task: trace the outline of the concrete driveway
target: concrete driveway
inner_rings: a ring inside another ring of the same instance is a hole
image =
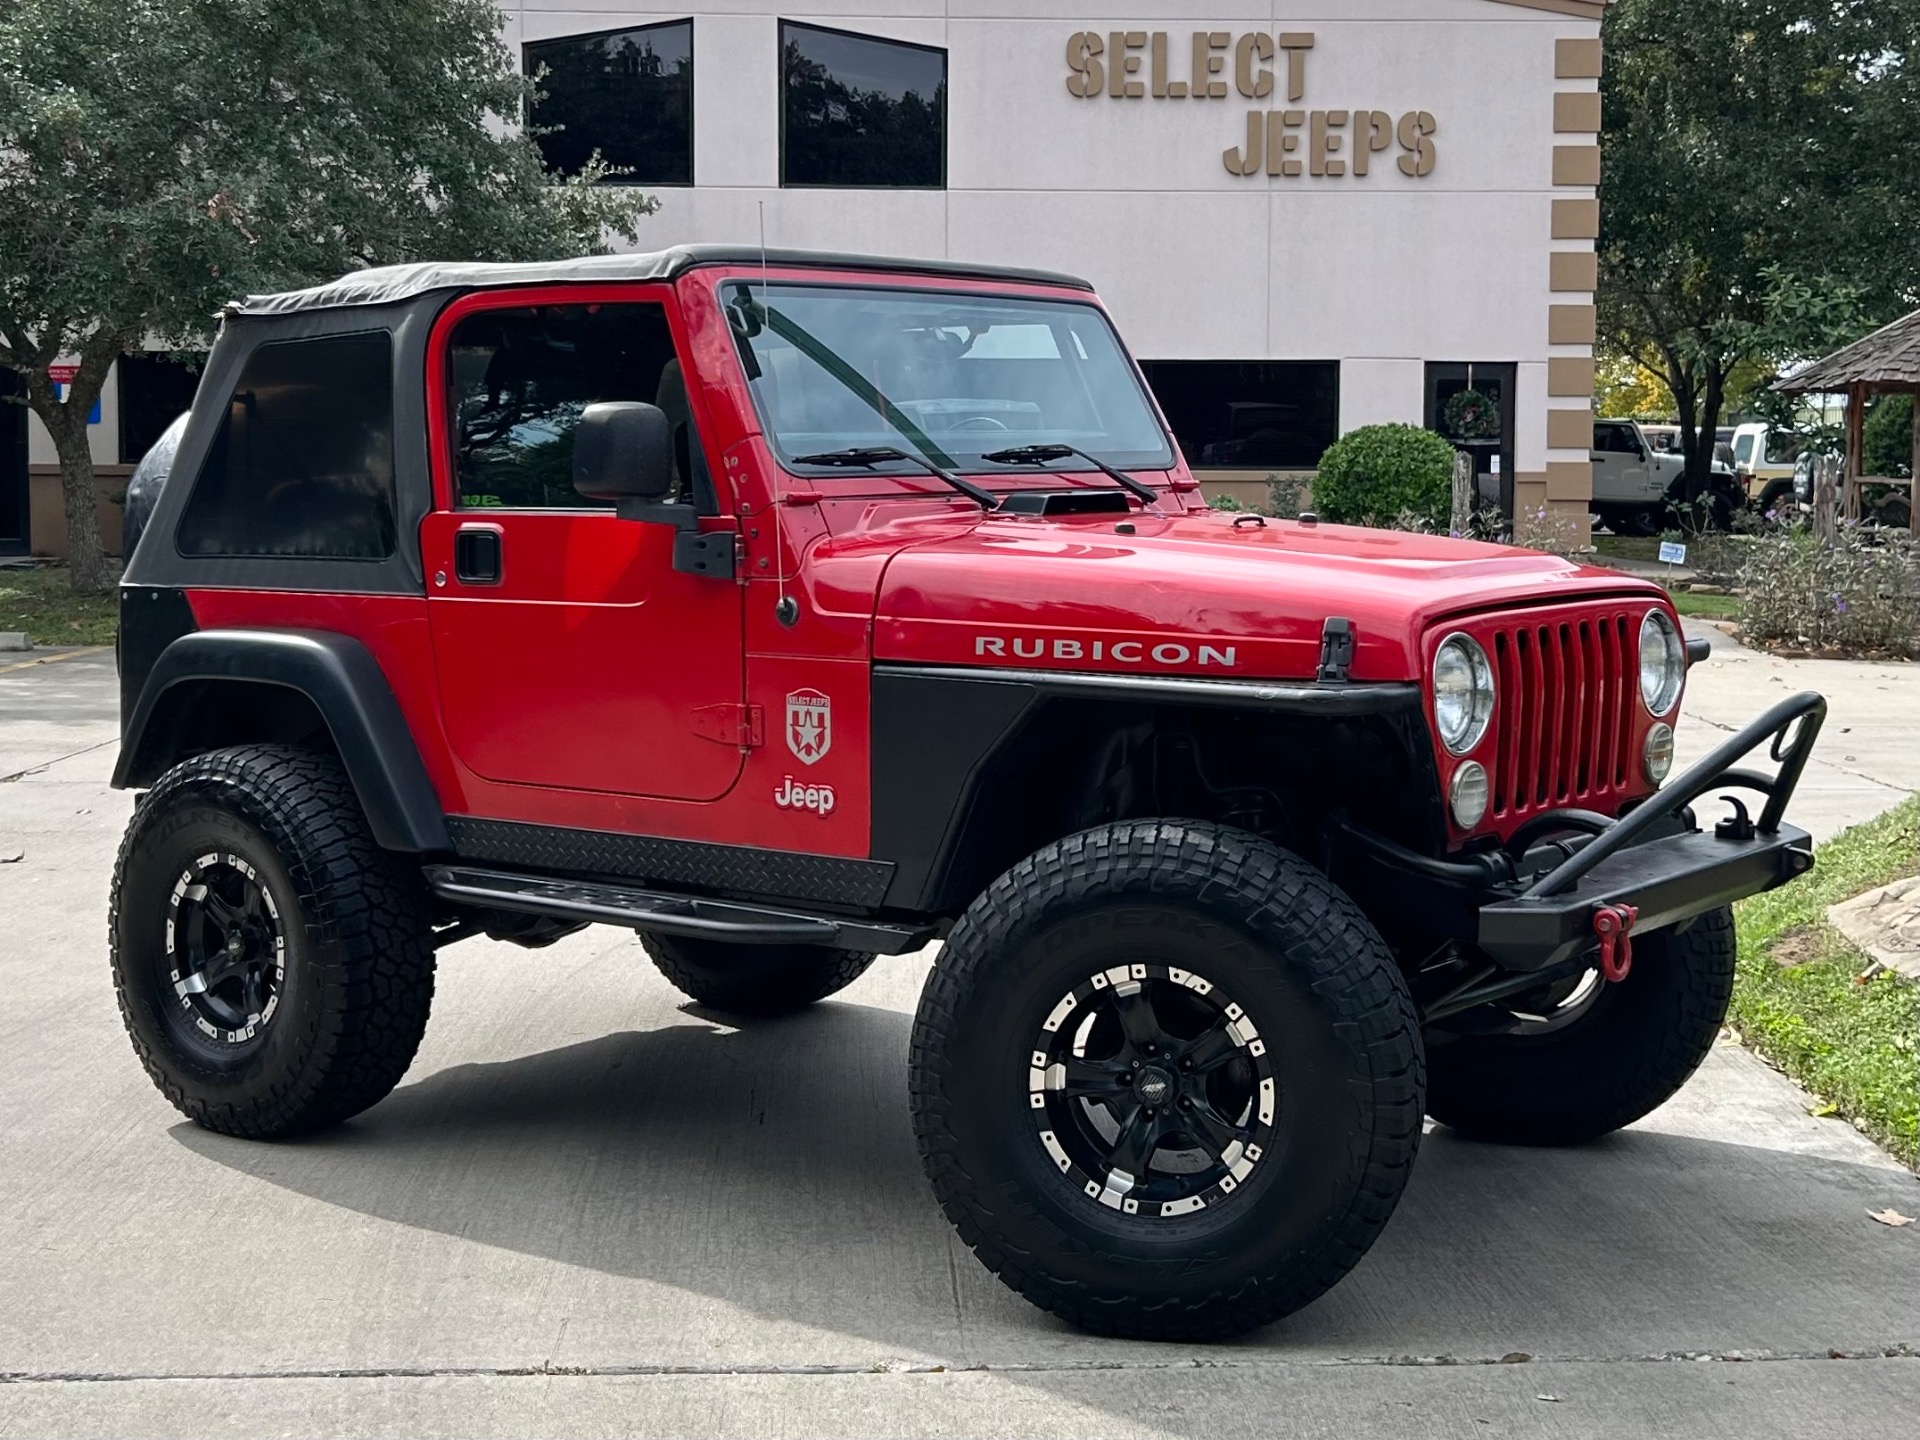
[[[1411,1189],[1380,1244],[1351,1277],[1309,1310],[1232,1346],[1174,1347],[1100,1341],[1069,1330],[999,1287],[950,1233],[918,1169],[904,1098],[906,1032],[927,957],[881,963],[842,997],[795,1018],[737,1030],[688,1006],[653,973],[630,936],[593,930],[541,952],[470,940],[443,952],[433,1024],[416,1065],[396,1095],[339,1131],[293,1144],[235,1142],[184,1124],[139,1071],[119,1026],[104,958],[106,878],[130,802],[106,788],[115,734],[110,654],[0,671],[0,862],[0,1013],[0,1435],[529,1434],[1436,1436],[1910,1435],[1920,1404],[1920,1228],[1883,1228],[1868,1209],[1920,1210],[1915,1180],[1843,1124],[1808,1116],[1805,1096],[1740,1050],[1724,1045],[1677,1100],[1633,1130],[1580,1150],[1523,1153],[1430,1133]],[[1734,655],[1700,675],[1683,743],[1702,747],[1783,686],[1832,689],[1835,717],[1803,806],[1826,831],[1876,812],[1913,785],[1920,669],[1808,667]]]

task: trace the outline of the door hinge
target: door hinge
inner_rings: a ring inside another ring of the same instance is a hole
[[[763,709],[759,706],[736,703],[724,703],[697,708],[692,713],[692,727],[696,735],[720,743],[745,749],[764,745]]]

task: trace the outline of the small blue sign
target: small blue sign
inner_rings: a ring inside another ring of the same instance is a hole
[[[1687,547],[1684,543],[1664,541],[1659,546],[1659,562],[1667,564],[1685,564],[1687,555]]]
[[[88,416],[88,425],[94,425],[100,424],[102,420],[102,403],[101,398],[97,396],[93,403]],[[67,382],[55,382],[56,398],[64,403],[67,397],[69,386]]]

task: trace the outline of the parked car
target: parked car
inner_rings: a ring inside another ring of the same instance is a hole
[[[748,1018],[795,1010],[841,991],[875,960],[944,941],[913,1022],[907,1092],[935,1198],[982,1262],[1034,1303],[1102,1333],[1217,1338],[1309,1304],[1366,1254],[1406,1186],[1427,1116],[1489,1141],[1576,1144],[1630,1124],[1670,1098],[1715,1044],[1735,974],[1731,903],[1808,870],[1812,841],[1782,819],[1825,712],[1817,694],[1784,699],[1677,779],[1669,775],[1687,670],[1705,656],[1656,584],[1513,547],[1208,511],[1135,365],[1085,282],[1041,272],[743,247],[514,265],[410,264],[230,306],[119,601],[123,736],[114,784],[141,792],[114,869],[109,940],[123,1023],[165,1098],[205,1128],[260,1140],[328,1127],[381,1101],[409,1068],[429,1015],[438,950],[478,934],[536,949],[592,922],[634,930],[665,978],[701,1005]],[[1757,782],[1765,805],[1702,824],[1694,807]],[[1773,782],[1737,767],[1764,747],[1784,762]]]
[[[1736,426],[1731,443],[1735,472],[1749,504],[1762,513],[1775,509],[1793,493],[1794,468],[1804,448],[1804,441],[1798,436],[1757,422]]]
[[[1653,535],[1675,520],[1675,509],[1685,497],[1685,458],[1681,453],[1663,453],[1650,443],[1643,426],[1629,420],[1604,420],[1595,423],[1593,437],[1593,511],[1608,528],[1620,534]],[[1731,474],[1716,464],[1705,498],[1706,513],[1703,519],[1708,528],[1724,528],[1741,501]]]

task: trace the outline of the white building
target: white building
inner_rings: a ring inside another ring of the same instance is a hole
[[[1259,491],[1269,473],[1309,471],[1336,435],[1368,422],[1403,421],[1459,433],[1447,401],[1470,386],[1495,402],[1500,427],[1472,447],[1518,514],[1585,515],[1591,472],[1600,0],[1133,0],[1105,11],[1045,0],[727,0],[681,9],[642,8],[625,0],[530,0],[504,6],[507,45],[549,76],[537,121],[565,126],[542,143],[562,169],[597,148],[663,203],[644,226],[644,246],[764,238],[771,244],[1067,269],[1093,280],[1147,371],[1189,460],[1210,486]],[[129,385],[109,383],[94,454],[105,467],[132,461],[150,421],[123,427],[122,416],[166,410],[173,398],[128,369]],[[59,525],[46,436],[33,436],[31,457],[48,501],[34,506],[35,528]]]

